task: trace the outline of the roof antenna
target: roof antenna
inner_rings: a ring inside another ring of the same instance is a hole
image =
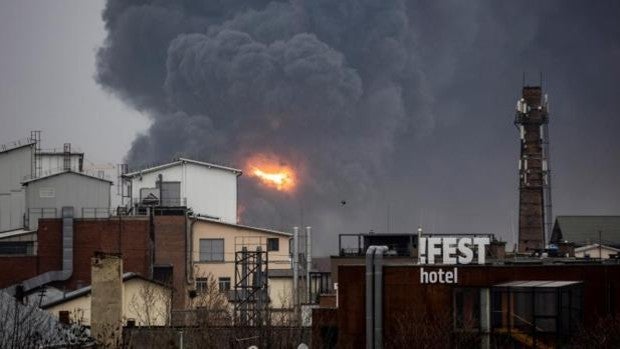
[[[540,76],[540,87],[542,90],[543,84],[543,75],[542,71],[539,72]]]

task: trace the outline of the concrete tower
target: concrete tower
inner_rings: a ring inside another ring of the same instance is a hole
[[[548,164],[548,134],[547,129],[548,119],[547,96],[543,95],[541,86],[523,86],[522,97],[518,101],[515,122],[520,134],[519,187],[519,225],[518,248],[519,252],[526,252],[545,247],[545,231],[551,220],[551,214],[550,181]]]

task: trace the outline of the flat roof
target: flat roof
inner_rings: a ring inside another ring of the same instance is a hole
[[[196,216],[191,217],[201,221],[211,223],[218,224],[231,227],[252,230],[260,232],[274,234],[289,237],[293,234],[280,231],[244,225],[225,222],[218,220],[204,217]]]
[[[188,163],[206,167],[218,169],[232,172],[239,176],[242,174],[242,170],[234,168],[200,161],[184,158],[179,158],[178,160],[168,163],[143,169],[138,171],[128,172],[130,173],[123,174],[123,177],[129,178],[134,177],[141,174],[148,173],[164,169],[171,167],[180,165],[184,163]]]
[[[97,180],[106,182],[110,184],[111,186],[114,182],[99,177],[88,175],[84,173],[72,171],[70,170],[65,170],[67,171],[63,171],[48,175],[36,178],[35,178],[22,182],[22,185],[27,185],[32,182],[38,181],[65,174],[73,174]]]
[[[522,288],[557,288],[580,284],[583,282],[581,281],[546,281],[539,280],[535,281],[513,281],[492,286],[494,287]]]

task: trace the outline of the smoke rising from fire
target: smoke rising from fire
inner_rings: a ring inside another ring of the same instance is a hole
[[[511,241],[517,204],[516,165],[518,142],[512,123],[514,105],[522,83],[522,72],[529,72],[528,83],[538,83],[538,71],[545,72],[545,91],[551,96],[551,132],[555,187],[564,189],[554,193],[554,212],[602,214],[619,209],[615,182],[620,168],[620,156],[608,149],[618,149],[616,91],[620,90],[618,1],[579,2],[547,1],[541,4],[530,2],[382,0],[231,0],[225,1],[109,0],[103,16],[108,36],[98,54],[98,83],[150,117],[153,125],[135,140],[126,160],[133,165],[164,161],[180,155],[245,169],[238,189],[245,223],[290,230],[291,225],[312,224],[319,239],[318,252],[336,244],[336,233],[368,231],[412,232],[421,223],[426,230],[441,232],[493,232]],[[247,160],[258,154],[273,154],[281,164],[295,170],[298,185],[292,194],[261,185],[245,168]],[[597,188],[579,189],[588,173],[598,173]],[[595,137],[582,137],[581,130],[590,130]]]
[[[104,14],[109,37],[99,54],[99,82],[151,117],[153,122],[148,132],[135,140],[127,160],[132,164],[165,161],[178,154],[239,167],[258,154],[274,154],[290,167],[300,171],[295,198],[285,197],[267,190],[248,178],[256,175],[253,169],[243,177],[240,196],[245,206],[244,219],[254,224],[266,224],[284,228],[299,222],[302,210],[308,225],[325,204],[338,203],[343,196],[352,202],[373,196],[378,178],[383,175],[398,134],[404,132],[415,118],[428,121],[428,115],[416,112],[415,101],[422,77],[416,70],[411,31],[404,1],[228,1],[210,5],[202,1],[149,1],[131,2],[110,0]]]

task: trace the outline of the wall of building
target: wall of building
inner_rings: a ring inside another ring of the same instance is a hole
[[[134,177],[131,182],[132,197],[134,203],[139,202],[140,198],[140,188],[155,188],[159,174],[163,174],[163,181],[176,181],[181,182],[180,200],[186,199],[187,207],[192,208],[195,214],[200,214],[218,218],[226,222],[237,223],[237,175],[233,172],[216,168],[211,168],[190,163],[183,163],[178,165],[164,168],[160,170],[150,172]]]
[[[575,249],[575,254],[574,252],[575,257],[582,258],[588,257],[594,259],[600,259],[602,255],[602,259],[609,259],[611,255],[619,255],[620,253],[619,251],[602,246],[600,249],[597,245],[592,245],[585,248],[584,247]]]
[[[292,309],[294,301],[293,298],[293,278],[289,277],[288,278],[282,277],[284,278],[269,278],[268,282],[269,292],[269,296],[271,301],[270,306],[275,309]],[[304,282],[305,279],[300,280],[300,284]]]
[[[80,153],[71,153],[67,154],[60,152],[42,152],[37,154],[36,158],[39,163],[40,172],[38,175],[41,177],[67,170],[64,166],[64,159],[68,154],[69,160],[69,170],[76,172],[82,172],[83,168],[83,160],[84,154]]]
[[[123,282],[123,303],[122,320],[125,325],[128,319],[134,319],[137,326],[161,326],[166,325],[169,312],[169,302],[170,290],[161,285],[138,278],[133,278]],[[71,322],[90,326],[91,314],[91,293],[89,292],[81,296],[50,307],[44,310],[57,317],[61,311],[69,311]]]
[[[583,297],[584,323],[594,323],[599,316],[604,316],[610,312],[620,315],[620,304],[617,300],[617,290],[620,290],[620,265],[583,264],[579,265],[480,266],[458,266],[459,280],[458,285],[446,284],[420,285],[420,266],[385,266],[384,271],[384,294],[383,298],[384,312],[384,339],[397,336],[399,321],[416,314],[446,314],[451,317],[453,302],[453,291],[455,287],[489,287],[505,282],[523,280],[542,280],[583,281]],[[365,347],[365,267],[361,265],[339,267],[339,279],[337,320],[339,347],[346,348]],[[313,323],[317,330],[324,326],[335,325],[331,320],[323,324]],[[316,316],[313,321],[320,319],[324,311],[334,312],[330,309],[315,311]],[[438,269],[424,266],[425,271]],[[610,296],[616,294],[615,302]]]
[[[22,228],[24,223],[23,216],[25,207],[24,194],[21,183],[32,175],[32,156],[34,149],[32,145],[29,145],[2,152],[0,152],[0,232]]]
[[[149,217],[130,216],[105,219],[75,219],[74,224],[73,274],[67,281],[54,284],[55,287],[69,291],[89,285],[91,280],[90,260],[95,252],[122,253],[125,272],[135,272],[147,277],[150,273],[149,244]],[[41,219],[38,232],[38,256],[0,256],[0,288],[7,287],[48,271],[62,270],[62,228],[61,219]],[[154,220],[156,256],[156,265],[171,265],[173,269],[173,282],[174,292],[173,309],[184,309],[188,301],[188,289],[195,287],[187,281],[186,268],[187,264],[185,238],[186,231],[185,216],[156,216]]]
[[[263,251],[267,251],[267,238],[279,238],[279,251],[270,251],[268,255],[269,265],[269,269],[290,269],[289,237],[277,234],[259,231],[237,226],[226,225],[215,222],[201,221],[197,221],[193,227],[193,236],[192,259],[194,263],[194,269],[196,277],[205,276],[212,274],[216,279],[220,277],[231,277],[231,284],[234,283],[235,263],[235,251],[241,251],[242,247],[247,247],[249,251],[255,251],[259,245]],[[200,262],[200,239],[224,239],[224,262]]]
[[[193,288],[193,284],[188,283],[188,275],[186,275],[188,260],[186,257],[186,220],[185,216],[156,216],[154,221],[155,225],[155,250],[155,261],[156,265],[171,265],[173,268],[173,286],[174,290],[173,301],[173,305],[175,309],[184,309],[187,305],[189,301],[188,289]]]
[[[59,218],[62,211],[62,206],[70,206],[74,207],[75,218],[89,217],[93,217],[99,212],[97,216],[106,217],[109,215],[110,203],[110,183],[70,172],[65,173],[31,182],[26,185],[26,206],[28,210],[29,229],[36,230],[38,226],[38,219],[42,217],[41,209],[52,209],[57,213],[55,218]]]

